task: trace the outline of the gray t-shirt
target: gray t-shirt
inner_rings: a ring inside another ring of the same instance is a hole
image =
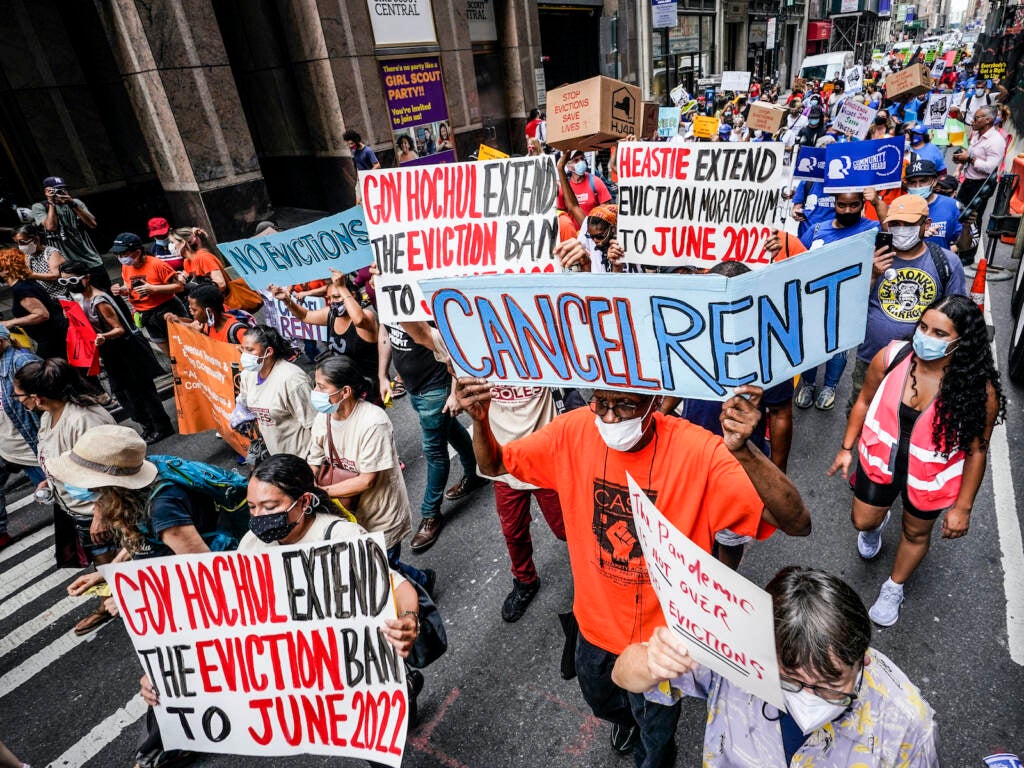
[[[72,206],[78,206],[91,215],[80,199],[74,199],[72,204],[59,204],[55,206],[58,220],[58,230],[47,233],[47,244],[59,250],[69,262],[83,264],[90,268],[102,266],[102,258],[93,243],[85,226]],[[48,212],[48,204],[44,202],[34,204],[31,209],[36,223],[42,226]]]
[[[912,333],[925,308],[937,298],[946,295],[966,295],[963,265],[956,255],[946,249],[942,249],[950,269],[950,276],[944,292],[935,262],[927,250],[920,256],[910,260],[895,258],[892,267],[897,273],[895,280],[889,280],[882,276],[873,284],[870,291],[865,340],[857,349],[857,356],[861,361],[870,362],[878,351],[892,341],[906,338]]]

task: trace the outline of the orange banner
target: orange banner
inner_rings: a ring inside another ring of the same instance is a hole
[[[97,376],[100,372],[100,363],[99,350],[96,344],[96,332],[84,313],[82,307],[75,301],[60,299],[60,303],[68,323],[68,332],[66,344],[68,362],[73,366],[86,370],[88,376]]]
[[[170,354],[179,434],[193,434],[213,429],[241,455],[246,455],[249,440],[230,427],[229,420],[236,403],[236,381],[240,352],[236,345],[214,340],[182,324],[168,323]]]

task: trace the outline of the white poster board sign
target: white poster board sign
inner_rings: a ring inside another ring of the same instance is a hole
[[[844,92],[847,94],[854,94],[862,92],[864,79],[863,65],[856,65],[845,70],[844,77]]]
[[[723,71],[722,75],[721,90],[723,91],[744,92],[748,90],[751,76],[750,71]]]
[[[844,134],[849,134],[860,140],[864,140],[878,111],[854,99],[847,98],[844,102],[833,123],[834,128]]]
[[[686,646],[694,659],[750,693],[780,709],[785,709],[780,682],[774,635],[772,601],[769,594],[704,551],[675,528],[650,500],[632,477],[627,475],[637,537],[641,545],[652,585],[658,596],[668,627]]]

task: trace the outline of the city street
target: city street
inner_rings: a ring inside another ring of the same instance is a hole
[[[541,522],[533,526],[542,590],[520,623],[504,624],[498,612],[512,581],[490,490],[486,489],[460,504],[446,506],[448,524],[435,547],[408,560],[439,572],[437,594],[451,643],[449,653],[425,671],[427,684],[419,698],[420,724],[410,732],[404,764],[418,768],[518,768],[526,766],[627,766],[633,761],[614,754],[608,744],[608,726],[590,716],[575,681],[561,680],[558,670],[563,638],[556,614],[569,609],[572,598],[566,551]],[[1024,752],[1024,557],[1020,534],[1024,484],[1013,468],[1024,462],[1024,392],[1003,379],[1009,420],[993,436],[988,470],[974,512],[969,536],[955,542],[934,538],[932,551],[908,585],[901,617],[895,627],[875,631],[872,644],[893,658],[937,712],[943,766],[981,766],[981,757],[998,751]],[[0,738],[32,766],[109,768],[131,767],[145,707],[136,694],[141,669],[119,620],[84,638],[76,638],[70,628],[92,609],[91,599],[68,598],[64,588],[76,573],[54,568],[49,510],[30,502],[29,487],[23,484],[8,494],[12,533],[21,540],[0,554]],[[783,565],[796,563],[825,568],[849,580],[869,606],[888,573],[899,532],[896,523],[885,529],[883,554],[873,563],[860,560],[849,516],[851,495],[844,482],[824,475],[840,444],[842,409],[823,413],[813,409],[797,412],[790,472],[811,510],[815,530],[808,539],[790,539],[780,534],[750,550],[740,569],[750,579],[763,584]],[[417,420],[405,397],[390,410],[414,510],[423,492],[425,464],[420,452]],[[222,441],[210,433],[165,440],[156,450],[229,466],[234,459]],[[678,730],[679,766],[698,766],[705,715],[701,701],[687,701]],[[304,756],[284,759],[204,755],[195,764],[208,767],[349,765],[343,760]],[[1010,282],[990,283],[1000,370],[1005,370]],[[849,367],[837,400],[844,404],[849,387]],[[996,262],[1007,264],[1009,246],[1000,246]]]

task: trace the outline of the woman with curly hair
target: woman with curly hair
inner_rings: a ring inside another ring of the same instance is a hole
[[[67,322],[59,304],[35,281],[21,251],[9,248],[0,248],[0,278],[11,287],[12,300],[11,317],[0,322],[10,330],[21,326],[37,344],[36,354],[41,358],[66,357]]]
[[[874,623],[887,627],[896,623],[904,596],[902,587],[927,553],[935,520],[943,513],[942,538],[960,538],[967,533],[974,501],[986,468],[988,442],[994,426],[1005,418],[1005,400],[994,363],[981,310],[969,297],[952,295],[934,301],[921,316],[911,342],[895,341],[880,351],[871,362],[863,388],[850,415],[842,446],[827,474],[848,475],[856,442],[859,468],[855,475],[852,520],[858,531],[858,551],[863,559],[873,559],[881,549],[881,531],[889,518],[891,505],[900,494],[903,502],[902,533],[892,570],[869,614]]]

